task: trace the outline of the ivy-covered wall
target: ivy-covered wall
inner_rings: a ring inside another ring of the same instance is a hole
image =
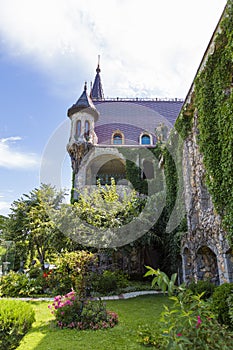
[[[191,131],[194,119],[193,118],[195,110],[198,116],[198,135],[197,142],[201,151],[206,172],[206,177],[205,181],[212,198],[217,213],[221,216],[224,227],[227,231],[229,240],[233,245],[233,192],[232,188],[233,184],[233,96],[232,92],[233,86],[233,1],[231,0],[227,3],[224,14],[207,55],[203,60],[202,64],[193,85],[193,90],[190,94],[189,99],[176,122],[175,127],[183,139],[185,140]]]
[[[169,274],[177,271],[180,262],[179,258],[180,252],[180,242],[182,234],[187,230],[185,216],[180,217],[179,220],[178,225],[175,225],[173,229],[168,232],[167,229],[170,217],[176,203],[178,193],[179,181],[178,171],[179,165],[177,161],[178,150],[172,152],[168,144],[158,144],[153,148],[147,150],[152,153],[151,158],[157,159],[154,163],[154,179],[142,179],[143,168],[142,164],[137,164],[138,149],[135,149],[135,159],[131,161],[127,160],[126,163],[126,172],[127,178],[133,186],[139,193],[148,195],[148,184],[150,181],[153,188],[153,193],[159,192],[162,189],[165,193],[166,198],[163,210],[159,218],[148,233],[140,240],[143,246],[150,246],[154,244],[160,251],[160,256],[159,267]],[[126,149],[122,152],[126,157]],[[130,149],[131,158],[132,160],[132,149]],[[140,242],[135,242],[136,244],[140,244]]]
[[[208,189],[211,194],[215,209],[220,215],[223,221],[224,227],[227,231],[232,246],[233,242],[233,95],[232,91],[233,85],[233,4],[232,0],[228,2],[225,14],[220,27],[221,29],[216,36],[215,43],[212,54],[209,55],[204,67],[195,80],[195,94],[194,105],[198,112],[198,127],[199,131],[198,140],[206,171],[206,182]]]
[[[233,160],[233,96],[232,92],[233,84],[233,1],[229,0],[204,56],[180,114],[174,126],[183,139],[183,170],[185,201],[187,214],[188,231],[182,238],[181,244],[184,278],[187,283],[192,279],[196,280],[206,278],[217,284],[233,280]]]

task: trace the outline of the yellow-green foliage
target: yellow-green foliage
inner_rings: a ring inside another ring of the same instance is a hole
[[[32,307],[25,302],[21,301],[11,300],[6,300],[2,299],[0,302],[0,350],[9,350],[16,349],[20,341],[23,337],[28,331],[31,327],[32,324],[35,320],[35,316]]]

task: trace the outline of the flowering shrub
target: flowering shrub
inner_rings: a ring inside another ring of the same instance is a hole
[[[156,276],[152,282],[157,284],[164,291],[168,291],[170,298],[173,302],[173,306],[169,308],[165,305],[160,319],[155,323],[154,327],[150,326],[142,327],[139,331],[139,342],[148,346],[153,346],[158,349],[175,349],[184,350],[182,349],[201,350],[205,349],[208,350],[217,349],[226,350],[233,349],[233,333],[225,326],[220,324],[211,310],[211,303],[203,299],[203,293],[199,295],[194,295],[191,290],[186,289],[184,285],[178,286],[174,285],[175,279],[174,275],[170,281],[167,275],[160,271],[149,268],[147,275],[154,275]]]
[[[101,300],[96,301],[86,300],[81,300],[75,292],[72,291],[64,296],[55,296],[53,304],[48,306],[52,311],[55,316],[58,328],[74,328],[79,330],[90,329],[94,329],[92,330],[111,328],[115,326],[118,322],[118,315],[111,311],[106,310],[106,307]]]
[[[53,290],[56,286],[56,281],[54,277],[54,271],[52,270],[41,270],[41,268],[36,278],[36,284],[41,287],[41,293],[47,293],[49,294],[53,292]]]
[[[201,295],[197,296],[196,296],[188,292],[188,296],[183,294],[171,297],[174,302],[173,306],[170,309],[166,307],[163,313],[162,313],[159,326],[162,335],[166,338],[167,342],[165,349],[169,348],[174,349],[193,349],[197,350],[208,349],[208,350],[215,349],[222,349],[226,350],[232,348],[233,338],[233,333],[231,333],[227,327],[220,325],[210,309],[210,304],[201,299]]]
[[[138,332],[139,338],[139,342],[147,346],[152,346],[158,349],[164,349],[181,350],[185,349],[196,350],[213,350],[217,349],[226,350],[233,349],[233,334],[225,326],[221,326],[215,319],[207,318],[202,318],[199,314],[195,319],[187,315],[187,319],[185,316],[178,313],[171,314],[171,311],[166,314],[171,318],[168,324],[161,323],[161,320],[153,326],[145,326],[140,328]]]

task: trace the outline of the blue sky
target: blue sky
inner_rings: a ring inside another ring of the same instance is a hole
[[[41,160],[45,158],[43,151],[56,144],[53,155],[61,166],[59,177],[61,186],[66,188],[70,186],[71,169],[65,148],[69,137],[69,126],[66,111],[80,96],[85,81],[93,81],[97,62],[97,55],[101,55],[101,73],[105,97],[173,97],[184,98],[191,84],[201,59],[225,5],[226,0],[141,0],[50,0],[0,0],[0,99],[1,103],[0,120],[0,214],[6,215],[12,202],[40,185],[41,179],[49,178],[49,163],[46,176],[41,175]]]

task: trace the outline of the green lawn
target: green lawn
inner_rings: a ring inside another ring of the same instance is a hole
[[[36,320],[30,332],[25,336],[17,350],[94,350],[126,350],[147,349],[137,343],[137,330],[139,325],[155,323],[159,315],[163,308],[163,304],[169,304],[168,298],[161,295],[149,295],[147,296],[141,296],[126,300],[107,301],[107,309],[117,312],[119,316],[119,324],[111,329],[94,331],[90,330],[86,331],[66,330],[61,330],[55,327],[52,321],[53,317],[50,312],[47,302],[30,302],[36,312]]]

